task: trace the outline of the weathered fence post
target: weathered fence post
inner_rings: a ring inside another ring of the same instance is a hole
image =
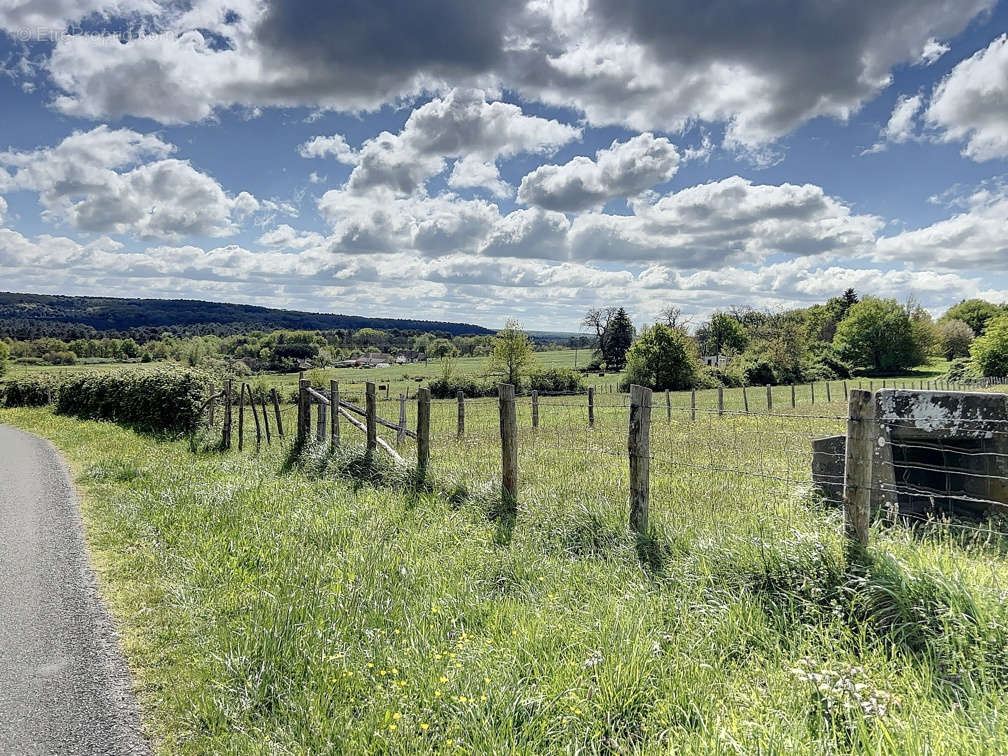
[[[667,422],[671,422],[671,407],[670,390],[666,389],[665,392],[665,400],[666,410]]]
[[[594,387],[588,387],[588,421],[589,427],[593,427],[595,419],[594,416],[594,396],[595,394]]]
[[[795,385],[791,383],[790,387],[791,403],[792,409],[796,408],[796,392]]]
[[[694,421],[696,420],[696,390],[692,388],[691,393],[691,420]]]
[[[372,382],[366,382],[365,389],[365,397],[366,401],[365,406],[366,432],[366,452],[368,456],[372,456],[377,446],[377,428],[376,385]]]
[[[517,509],[518,489],[517,436],[517,427],[515,405],[515,387],[510,384],[499,384],[499,405],[502,466],[502,500],[505,508],[513,513]]]
[[[532,416],[532,428],[539,428],[539,397],[537,389],[531,392]]]
[[[261,407],[263,422],[267,444],[271,446],[272,438],[268,416],[265,391],[261,397]]]
[[[399,420],[397,434],[397,446],[400,445],[405,437],[406,427],[406,398],[405,394],[400,393],[399,398]]]
[[[848,401],[848,388],[846,380],[842,382],[843,388],[844,401]]]
[[[766,390],[767,408],[768,412],[772,412],[773,408],[772,390],[769,384],[766,386]]]
[[[429,462],[430,448],[430,413],[431,401],[430,388],[421,386],[417,391],[417,424],[416,428],[417,440],[417,468],[419,481],[424,482]]]
[[[649,485],[649,431],[651,416],[651,403],[652,393],[650,389],[634,384],[630,388],[630,411],[628,433],[629,477],[629,527],[638,534],[646,535],[648,527]]]
[[[815,383],[811,381],[810,385],[811,403],[811,404],[815,405]]]
[[[244,399],[246,384],[243,382],[240,386],[239,394],[238,421],[238,450],[242,452],[244,443]]]
[[[233,383],[231,378],[224,381],[224,422],[222,434],[222,450],[231,450],[232,420],[232,395]]]
[[[280,408],[278,393],[275,388],[271,388],[271,395],[275,414],[278,437],[282,439],[284,435],[282,416]]]
[[[256,408],[254,396],[251,386],[247,384],[244,385],[248,392],[250,410],[252,414],[256,429],[256,452],[258,453],[261,449],[262,431],[258,413]]]
[[[853,547],[850,551],[855,554],[868,545],[871,503],[872,463],[876,435],[873,431],[875,405],[872,393],[861,390],[852,390],[849,397],[844,480],[844,532]]]
[[[743,406],[745,415],[749,413],[749,405],[747,395],[747,389],[745,385],[743,385],[742,388]]]
[[[722,417],[724,412],[724,391],[723,387],[719,386],[717,390],[718,417]]]
[[[340,406],[338,382],[334,380],[330,380],[330,387],[331,417],[330,423],[331,425],[330,432],[330,445],[334,448],[340,445]]]
[[[327,415],[327,406],[321,401],[317,401],[318,407],[317,411],[316,432],[316,437],[319,442],[324,441],[326,437]]]
[[[827,380],[825,384],[826,394],[826,399],[827,403],[831,403],[831,397],[830,382]]]
[[[298,406],[297,427],[297,445],[302,445],[306,442],[310,431],[310,401],[307,389],[310,385],[309,379],[299,378]]]
[[[465,431],[465,403],[463,390],[459,389],[457,392],[457,438],[463,438]]]

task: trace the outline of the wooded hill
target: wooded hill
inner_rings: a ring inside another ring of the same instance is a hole
[[[324,330],[373,328],[383,330],[437,332],[451,336],[492,333],[489,329],[473,324],[435,321],[318,313],[246,305],[181,299],[175,300],[47,295],[0,292],[0,337],[27,339],[47,337],[58,338],[85,338],[100,335],[130,337],[142,342],[166,330],[179,335],[227,335],[252,330]]]

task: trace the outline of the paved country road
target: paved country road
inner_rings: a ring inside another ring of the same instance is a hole
[[[63,459],[46,440],[0,424],[0,754],[148,754],[150,749],[140,733],[139,715],[113,625],[100,598],[84,548],[76,494]]]

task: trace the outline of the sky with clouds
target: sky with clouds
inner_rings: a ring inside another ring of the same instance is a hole
[[[965,297],[1008,301],[1008,0],[781,0],[777,2],[657,0],[346,0],[339,2],[292,0],[0,0],[0,289],[26,292],[198,298],[320,311],[466,321],[494,327],[513,315],[532,329],[575,331],[586,308],[623,303],[639,325],[673,304],[698,317],[731,305],[783,308],[818,302],[847,288],[902,299],[913,295],[936,313]]]

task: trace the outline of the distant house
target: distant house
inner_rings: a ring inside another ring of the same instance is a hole
[[[723,355],[720,354],[716,355],[705,355],[700,358],[706,366],[719,368],[728,366],[728,358]]]
[[[397,355],[395,359],[395,364],[403,364],[421,362],[426,362],[427,358],[425,353],[423,352],[412,350],[404,350]]]

